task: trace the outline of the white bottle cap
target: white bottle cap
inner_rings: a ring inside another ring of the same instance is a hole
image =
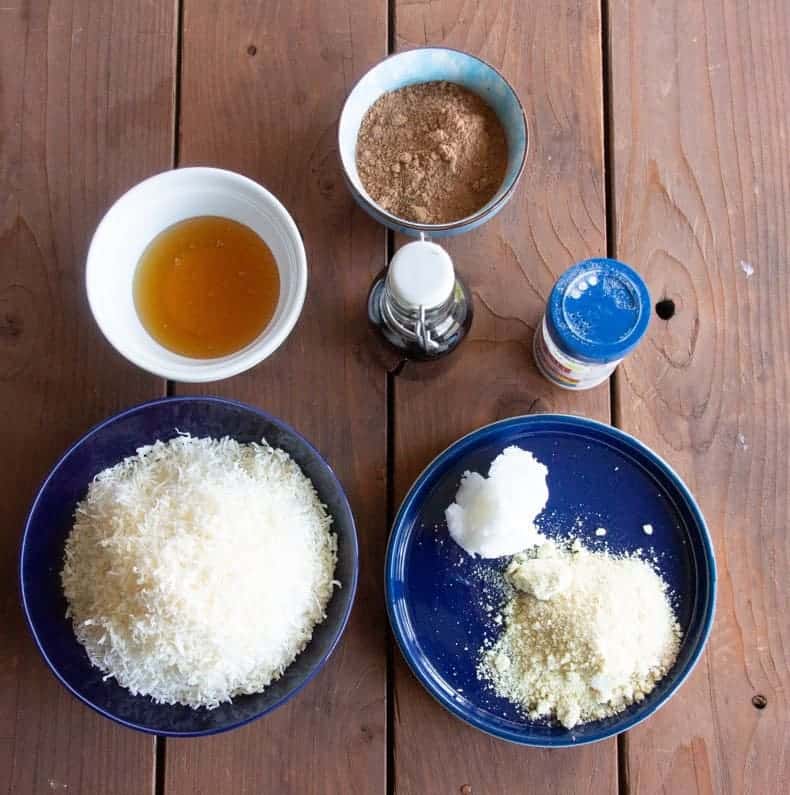
[[[441,305],[449,299],[455,287],[455,276],[453,264],[449,255],[441,246],[428,241],[420,240],[408,244],[400,248],[394,255],[389,267],[387,282],[394,298],[403,306],[412,307],[422,306],[426,309],[431,309]]]

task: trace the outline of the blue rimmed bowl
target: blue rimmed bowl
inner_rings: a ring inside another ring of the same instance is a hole
[[[459,718],[494,737],[525,745],[543,747],[573,746],[600,741],[624,731],[645,720],[672,697],[700,659],[711,628],[715,609],[716,569],[711,540],[702,515],[691,493],[673,469],[653,451],[618,429],[581,417],[541,414],[503,420],[473,432],[443,451],[419,476],[400,507],[390,535],[385,566],[385,594],[389,618],[400,649],[416,678],[443,707]],[[477,678],[478,651],[486,640],[502,631],[491,621],[498,594],[488,586],[500,576],[508,559],[471,559],[448,535],[443,511],[453,500],[462,475],[468,470],[486,473],[492,460],[510,444],[530,450],[548,467],[549,502],[539,521],[544,534],[555,536],[576,532],[591,549],[604,544],[613,552],[649,551],[671,591],[674,608],[684,636],[675,665],[643,701],[612,717],[567,729],[555,723],[531,720]],[[599,526],[608,529],[605,539],[594,535]],[[649,536],[642,527],[653,525]]]
[[[152,401],[124,411],[96,426],[63,455],[40,488],[26,521],[20,555],[20,583],[23,608],[35,643],[52,672],[72,694],[99,713],[127,727],[163,736],[194,736],[214,734],[241,726],[283,705],[318,673],[335,647],[347,623],[355,593],[358,574],[358,549],[354,519],[345,494],[330,466],[304,437],[281,421],[253,407],[233,401],[216,398],[178,397]],[[103,680],[101,671],[92,666],[83,647],[76,641],[70,621],[65,617],[66,605],[60,582],[65,540],[72,526],[74,507],[85,495],[92,477],[135,452],[138,447],[174,437],[179,431],[205,437],[228,436],[240,442],[266,441],[288,452],[313,483],[320,498],[330,511],[338,541],[338,560],[335,576],[343,585],[334,592],[327,608],[327,618],[316,627],[311,641],[280,678],[261,693],[241,696],[212,710],[157,704],[145,696],[134,696],[113,679]]]
[[[472,230],[493,217],[511,198],[525,165],[528,148],[528,128],[524,110],[514,89],[496,69],[478,57],[454,49],[427,47],[411,50],[391,56],[377,64],[360,79],[347,98],[340,117],[338,133],[339,154],[348,186],[357,203],[376,220],[395,231],[414,236],[424,233],[432,237],[451,236]],[[471,216],[447,224],[422,224],[399,218],[384,210],[371,198],[362,185],[356,166],[356,146],[359,130],[366,113],[381,95],[410,85],[433,81],[447,81],[461,85],[478,95],[492,107],[503,126],[507,138],[508,158],[505,177],[497,192],[485,206]]]

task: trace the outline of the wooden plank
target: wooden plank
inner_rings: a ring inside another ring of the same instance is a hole
[[[171,164],[173,109],[175,15],[173,5],[18,2],[10,1],[0,7],[0,185],[4,186],[0,198],[0,422],[3,444],[0,585],[0,788],[3,792],[148,793],[152,788],[154,761],[153,739],[116,726],[79,704],[51,677],[26,633],[18,602],[16,556],[24,516],[38,484],[58,455],[91,425],[127,405],[162,394],[164,384],[126,363],[101,337],[89,313],[83,287],[84,260],[90,236],[102,212],[123,191],[139,180]]]
[[[668,706],[629,736],[628,762],[632,792],[785,793],[790,775],[790,676],[788,650],[790,643],[787,524],[790,469],[787,459],[790,375],[790,273],[788,121],[790,117],[790,9],[783,3],[742,3],[732,0],[687,3],[682,0],[612,0],[610,13],[617,254],[645,274],[654,298],[673,300],[676,311],[669,321],[654,320],[648,339],[626,365],[616,385],[621,425],[655,448],[676,467],[698,497],[713,534],[720,576],[716,622],[707,653],[691,678]],[[764,710],[752,705],[757,694],[768,699]]]
[[[513,82],[525,105],[531,133],[528,167],[516,196],[503,212],[483,228],[446,244],[474,293],[476,315],[471,336],[438,373],[432,366],[407,367],[395,382],[395,489],[400,499],[418,473],[435,454],[468,431],[500,418],[540,410],[564,411],[609,420],[609,386],[576,395],[554,388],[537,374],[531,355],[532,335],[556,276],[577,260],[606,253],[602,121],[601,23],[598,4],[539,2],[531,4],[528,14],[520,3],[498,2],[471,4],[453,0],[396,3],[395,28],[398,49],[427,44],[451,46],[478,54],[496,66]],[[615,792],[617,772],[615,741],[555,754],[514,746],[485,736],[448,715],[420,688],[396,651],[394,742],[395,789],[400,795],[432,793]]]
[[[361,549],[361,573],[356,607],[342,642],[323,672],[291,703],[247,728],[209,740],[167,744],[166,793],[177,793],[361,793],[383,792],[386,772],[386,626],[381,583],[385,522],[386,377],[375,358],[375,341],[367,329],[365,306],[368,286],[384,262],[384,231],[355,208],[342,179],[336,147],[336,123],[345,97],[360,74],[386,54],[386,2],[320,2],[278,3],[249,0],[234,8],[203,0],[189,0],[185,3],[181,131],[181,164],[209,163],[240,171],[270,188],[291,211],[304,234],[310,271],[308,298],[299,324],[287,342],[274,356],[250,372],[225,383],[207,385],[201,391],[246,400],[292,423],[325,454],[347,489],[358,524]],[[196,391],[192,386],[176,387],[179,393]]]

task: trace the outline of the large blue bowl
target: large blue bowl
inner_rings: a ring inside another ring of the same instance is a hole
[[[688,489],[668,464],[634,438],[610,426],[578,417],[546,414],[512,418],[485,427],[459,440],[436,458],[418,478],[398,511],[389,541],[385,569],[387,606],[393,631],[404,656],[418,680],[450,712],[475,727],[499,738],[530,746],[551,747],[578,745],[598,741],[625,731],[650,716],[675,693],[699,659],[711,629],[715,604],[716,569],[711,542],[702,514]],[[477,652],[484,640],[500,631],[492,621],[498,596],[491,584],[506,565],[506,559],[490,560],[471,559],[448,535],[443,511],[453,500],[462,474],[468,470],[486,473],[492,460],[510,444],[530,450],[549,468],[549,502],[540,520],[543,531],[550,536],[577,532],[593,548],[605,542],[612,551],[654,550],[660,571],[670,587],[684,638],[674,667],[645,700],[608,719],[577,726],[570,731],[557,724],[527,719],[509,702],[496,696],[476,675]],[[606,527],[606,538],[597,538],[595,528]],[[652,536],[644,533],[645,523],[653,526]]]
[[[21,548],[20,579],[23,608],[36,644],[55,676],[78,698],[104,716],[133,729],[165,736],[195,736],[212,734],[239,727],[284,704],[315,676],[333,651],[348,620],[356,588],[358,572],[358,549],[354,520],[345,494],[330,466],[307,440],[286,424],[250,406],[219,398],[181,397],[152,401],[121,412],[89,431],[57,463],[38,492],[27,519]],[[228,436],[240,442],[266,441],[288,452],[314,484],[320,498],[333,517],[338,540],[337,579],[341,581],[328,606],[326,620],[317,627],[310,643],[280,678],[260,694],[241,696],[213,710],[156,704],[146,696],[134,696],[113,679],[103,681],[102,672],[92,666],[82,646],[76,641],[70,621],[65,618],[66,604],[60,582],[65,540],[70,530],[76,503],[85,496],[89,482],[98,472],[133,454],[138,447],[174,437],[178,431],[202,437]]]
[[[451,236],[469,231],[481,225],[502,209],[512,196],[525,165],[528,149],[528,130],[525,112],[515,91],[502,74],[489,64],[474,55],[449,48],[423,47],[395,54],[378,63],[363,76],[353,88],[344,105],[338,127],[338,146],[346,183],[358,204],[376,220],[395,231],[414,236],[423,233],[432,237]],[[382,94],[414,84],[433,81],[447,81],[461,85],[479,96],[493,108],[504,128],[508,147],[508,159],[504,179],[497,192],[485,206],[469,217],[445,224],[423,224],[405,220],[391,214],[374,202],[363,186],[356,168],[356,144],[360,126],[367,111]]]

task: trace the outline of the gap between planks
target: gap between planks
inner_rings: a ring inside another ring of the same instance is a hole
[[[394,705],[395,693],[395,643],[391,628],[387,620],[386,635],[386,755],[385,786],[387,795],[396,795],[395,765],[395,709]],[[398,367],[386,374],[386,408],[385,412],[386,432],[386,493],[387,497],[386,516],[386,533],[390,532],[396,511],[394,486],[395,480],[395,400],[396,378],[406,360],[402,360]],[[387,53],[387,58],[394,53],[396,38],[396,0],[387,0]],[[392,230],[386,229],[385,269],[394,253],[394,234]]]
[[[395,734],[394,730],[395,720],[395,710],[394,703],[395,695],[394,670],[396,649],[391,627],[387,621],[386,634],[386,774],[385,781],[387,795],[395,795]],[[387,532],[391,528],[396,510],[394,485],[395,461],[395,392],[397,374],[388,371],[386,379],[386,410],[385,414],[386,428],[386,493],[387,497],[386,516]],[[388,261],[393,243],[393,232],[387,231],[387,253]]]
[[[604,196],[606,227],[605,243],[607,258],[617,258],[617,229],[614,202],[614,151],[612,141],[614,116],[612,108],[612,73],[610,59],[610,29],[609,0],[601,0],[600,14],[601,18],[602,109],[604,184]],[[617,779],[618,795],[630,795],[630,783],[628,757],[628,731],[616,736],[617,760]],[[609,380],[610,416],[610,424],[616,427],[621,427],[621,417],[617,386],[618,376],[616,368]]]
[[[171,162],[172,168],[178,168],[180,156],[181,85],[183,36],[184,0],[174,0],[175,32],[173,43],[174,65],[173,94],[172,98],[173,108],[173,121],[171,145]],[[166,738],[162,736],[155,736],[155,759],[153,789],[153,795],[165,795],[166,754],[167,744]],[[165,397],[173,397],[175,393],[175,382],[171,380],[165,380],[163,384],[163,392]]]

